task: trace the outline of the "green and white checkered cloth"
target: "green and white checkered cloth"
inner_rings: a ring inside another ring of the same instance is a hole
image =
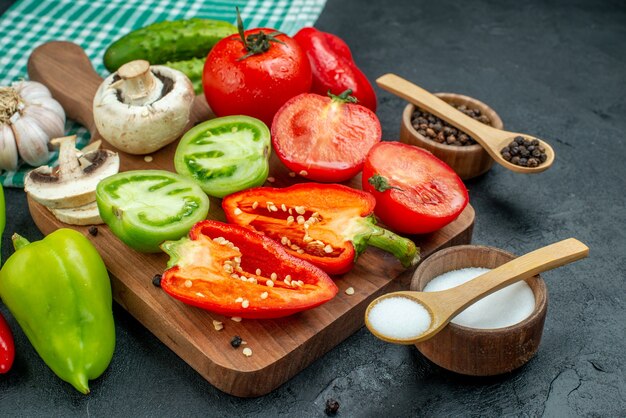
[[[132,0],[19,0],[0,19],[0,86],[5,86],[16,80],[28,78],[26,64],[31,51],[40,44],[53,40],[68,40],[81,45],[92,61],[97,72],[105,77],[108,73],[103,64],[102,57],[108,45],[125,33],[158,21],[182,19],[194,17],[225,20],[236,24],[235,5],[239,7],[246,28],[271,27],[292,35],[304,26],[313,26],[327,0]],[[23,187],[24,176],[31,167],[22,164],[17,172],[1,172],[0,180],[4,186]],[[78,124],[69,121],[65,128],[68,134],[77,133],[80,148],[89,142],[89,133]],[[51,164],[56,161],[56,153],[52,157]]]

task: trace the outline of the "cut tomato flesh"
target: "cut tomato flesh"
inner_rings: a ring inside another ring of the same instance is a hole
[[[277,154],[281,160],[287,167],[309,179],[326,182],[337,182],[346,180],[357,174],[361,169],[366,156],[370,148],[381,140],[381,128],[375,114],[365,107],[333,101],[329,98],[314,94],[302,94],[288,101],[279,111],[275,117],[272,126],[272,141]]]
[[[395,142],[383,142],[373,147],[368,156],[364,167],[362,184],[364,189],[372,193],[376,199],[376,207],[375,212],[382,222],[397,231],[407,233],[429,233],[441,228],[458,217],[468,203],[467,190],[459,177],[450,167],[430,153],[418,147]],[[368,182],[375,176],[380,176],[386,183],[386,187],[378,189]]]

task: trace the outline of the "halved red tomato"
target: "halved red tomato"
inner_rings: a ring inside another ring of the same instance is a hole
[[[352,178],[362,169],[365,158],[370,148],[381,140],[382,133],[380,123],[375,114],[366,107],[350,102],[349,91],[337,96],[327,97],[310,93],[302,94],[292,98],[281,107],[274,118],[271,129],[273,146],[280,160],[291,170],[308,179],[321,182],[340,182]]]
[[[363,166],[362,189],[373,194],[376,200],[375,214],[390,228],[403,233],[418,234],[433,232],[441,228],[457,218],[466,206],[469,200],[467,189],[456,173],[446,164],[427,151],[417,147],[397,142],[382,142],[372,147]]]

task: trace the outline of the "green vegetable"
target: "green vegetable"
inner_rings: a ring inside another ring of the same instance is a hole
[[[110,281],[105,265],[97,251],[87,238],[77,231],[69,229],[59,229],[40,241],[31,243],[17,234],[13,234],[13,242],[16,252],[8,259],[0,272],[0,296],[17,321],[39,355],[55,374],[84,394],[89,393],[88,381],[101,375],[110,363],[114,350],[115,338]]]
[[[193,59],[182,61],[169,61],[166,63],[164,65],[182,72],[191,80],[193,85],[194,91],[197,95],[203,93],[202,80],[202,73],[203,71],[205,58],[191,58]]]
[[[220,198],[238,191],[261,185],[265,182],[269,173],[270,139],[270,131],[262,121],[248,116],[228,116],[210,120],[196,126],[190,130],[182,137],[176,150],[174,160],[175,168],[177,172],[194,180],[209,195]]]
[[[186,74],[191,80],[197,93],[202,92],[201,88],[197,88],[201,83],[201,75],[204,61],[208,53],[219,40],[237,32],[237,28],[227,21],[193,18],[186,20],[166,21],[154,23],[145,27],[133,31],[120,38],[108,47],[104,55],[104,65],[109,71],[114,72],[122,65],[131,61],[141,59],[149,61],[152,65],[163,64],[179,70]],[[191,60],[196,57],[200,60]],[[190,61],[183,63],[179,61]]]
[[[5,202],[4,193],[2,185],[0,183],[0,263],[2,256],[1,251],[2,235],[3,235],[6,224]]]
[[[176,240],[184,236],[195,223],[206,218],[209,208],[209,200],[205,193],[192,181],[174,173],[158,170],[138,170],[118,173],[103,180],[98,184],[96,191],[96,200],[101,218],[116,236],[130,247],[143,252],[158,252],[160,244],[167,240]]]

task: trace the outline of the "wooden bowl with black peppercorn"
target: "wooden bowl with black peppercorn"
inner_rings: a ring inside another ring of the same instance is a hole
[[[432,118],[425,117],[421,115],[414,117],[417,109],[415,105],[408,103],[403,112],[400,135],[401,142],[421,147],[429,151],[447,164],[464,180],[482,175],[490,169],[494,161],[488,153],[468,135],[462,132],[438,118],[429,114]],[[498,129],[503,129],[503,122],[494,110],[480,101],[464,95],[449,93],[435,93],[436,96],[471,117]],[[421,123],[420,117],[426,119],[427,123]]]

